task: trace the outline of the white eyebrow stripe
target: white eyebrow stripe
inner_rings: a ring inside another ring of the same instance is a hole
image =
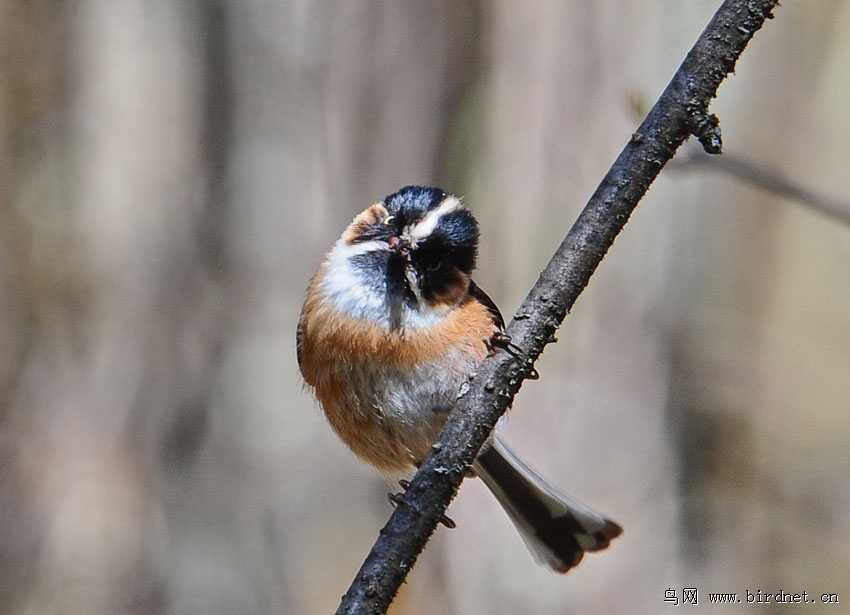
[[[434,230],[442,217],[457,210],[461,205],[460,199],[453,195],[447,195],[438,207],[428,212],[423,219],[409,228],[409,236],[412,241],[422,240],[428,237]]]
[[[389,245],[385,242],[377,240],[347,244],[344,240],[340,239],[334,247],[331,254],[335,258],[346,259],[371,252],[381,251],[385,251],[389,250]]]

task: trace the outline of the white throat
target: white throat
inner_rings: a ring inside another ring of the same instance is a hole
[[[377,241],[348,244],[340,238],[328,255],[321,285],[321,289],[327,300],[339,311],[357,320],[364,320],[391,330],[391,316],[385,277],[373,270],[360,266],[352,261],[353,257],[379,251],[389,252],[390,248],[385,242]],[[417,310],[405,305],[402,309],[401,328],[414,330],[431,327],[439,323],[445,316],[445,312],[436,312],[420,299]]]

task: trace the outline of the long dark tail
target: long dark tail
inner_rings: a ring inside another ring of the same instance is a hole
[[[597,551],[607,548],[611,540],[620,535],[623,530],[619,525],[573,499],[557,492],[540,476],[521,461],[498,437],[494,437],[489,446],[481,452],[474,465],[474,470],[482,479],[504,508],[537,561],[560,573],[565,573],[580,562],[585,552]]]

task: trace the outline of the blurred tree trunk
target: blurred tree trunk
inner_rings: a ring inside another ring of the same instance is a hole
[[[29,409],[16,409],[16,400],[27,370],[27,360],[45,338],[39,333],[52,327],[71,329],[79,323],[69,320],[80,299],[80,289],[65,276],[74,270],[74,245],[58,231],[68,223],[67,203],[62,196],[70,187],[66,141],[50,137],[64,126],[61,110],[67,96],[68,76],[63,61],[69,45],[63,27],[63,14],[51,2],[8,1],[0,5],[0,413],[0,612],[12,612],[25,602],[38,575],[38,556],[46,541],[50,518],[38,480],[47,465],[33,449],[39,435],[28,419]]]
[[[187,14],[165,4],[79,2],[73,5],[4,2],[5,85],[4,142],[4,160],[13,163],[4,183],[3,214],[16,224],[4,227],[10,295],[19,301],[2,321],[11,329],[11,377],[3,383],[3,420],[16,489],[3,503],[13,518],[31,519],[44,543],[30,542],[14,568],[32,573],[7,598],[25,612],[163,612],[171,595],[160,553],[171,507],[160,496],[203,441],[210,385],[223,330],[220,306],[214,304],[221,266],[218,220],[209,215],[219,204],[204,180],[218,155],[207,140],[203,148],[205,114],[195,114],[195,100],[203,92],[198,30]]]

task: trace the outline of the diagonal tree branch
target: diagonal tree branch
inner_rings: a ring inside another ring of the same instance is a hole
[[[718,118],[708,112],[709,103],[755,32],[770,18],[778,0],[726,0],[715,14],[656,103],[614,163],[513,318],[506,332],[523,351],[526,357],[521,363],[503,351],[485,360],[464,391],[432,450],[409,485],[339,606],[337,614],[383,614],[430,537],[495,424],[509,406],[545,346],[554,340],[554,334],[651,183],[683,142],[694,134],[708,153],[720,153],[721,143]]]

